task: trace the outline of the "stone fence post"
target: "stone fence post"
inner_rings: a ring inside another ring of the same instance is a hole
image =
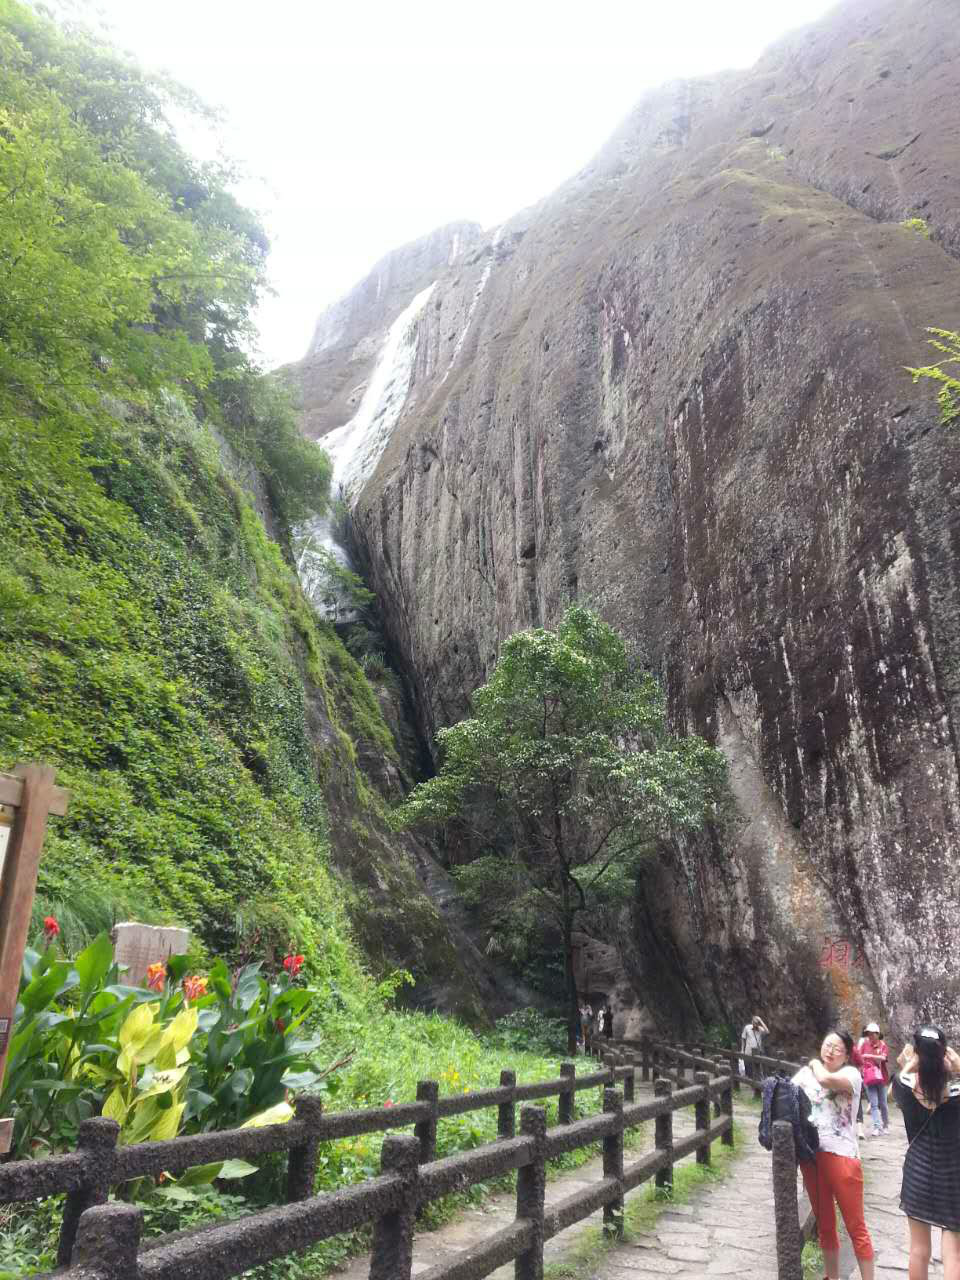
[[[418,1082],[416,1092],[416,1101],[428,1103],[431,1112],[428,1118],[415,1124],[414,1133],[420,1145],[420,1163],[428,1163],[436,1158],[436,1147],[439,1093],[439,1085],[437,1081],[426,1080]]]
[[[142,1226],[142,1212],[136,1206],[116,1202],[111,1204],[97,1205],[85,1211],[80,1218],[73,1254],[73,1266],[87,1269],[100,1280],[138,1280],[138,1252]]]
[[[515,1104],[516,1072],[505,1068],[500,1075],[500,1087],[511,1089],[511,1099],[498,1105],[498,1138],[505,1139],[515,1137]]]
[[[575,1092],[574,1085],[576,1073],[575,1063],[565,1062],[560,1065],[560,1075],[567,1083],[567,1087],[560,1091],[558,1099],[558,1123],[563,1124],[568,1124],[572,1122],[574,1117],[574,1108]]]
[[[116,1148],[120,1130],[115,1120],[99,1116],[81,1121],[78,1133],[78,1149],[86,1156],[83,1183],[80,1188],[67,1194],[64,1206],[57,1256],[57,1266],[65,1266],[71,1263],[81,1217],[90,1208],[106,1204],[112,1182]]]
[[[672,1191],[673,1181],[673,1113],[669,1111],[655,1118],[655,1148],[668,1152],[668,1160],[665,1166],[655,1174],[655,1184],[660,1190]],[[655,1097],[667,1098],[672,1094],[673,1088],[670,1079],[657,1079],[654,1086]]]
[[[303,1094],[296,1098],[294,1105],[295,1111],[295,1123],[303,1124],[304,1140],[296,1146],[290,1148],[288,1156],[286,1198],[288,1202],[300,1201],[308,1198],[314,1194],[319,1145],[319,1130],[322,1119],[322,1098],[317,1095]]]
[[[530,1248],[518,1255],[515,1264],[515,1280],[543,1280],[543,1249],[545,1194],[545,1161],[546,1115],[543,1107],[525,1106],[521,1110],[521,1132],[524,1137],[532,1138],[534,1143],[534,1156],[530,1163],[520,1168],[517,1177],[517,1217],[531,1222],[533,1237]]]
[[[778,1280],[802,1280],[802,1239],[799,1221],[797,1189],[797,1167],[792,1126],[789,1121],[781,1120],[773,1122],[773,1148],[772,1171],[777,1247]]]
[[[649,1036],[643,1035],[641,1043],[641,1078],[644,1083],[650,1082],[651,1060],[652,1056]]]
[[[418,1161],[421,1155],[421,1143],[417,1138],[405,1135],[390,1135],[384,1140],[381,1157],[381,1174],[398,1174],[404,1182],[402,1201],[398,1209],[381,1215],[375,1220],[369,1275],[370,1280],[411,1280],[414,1229],[418,1202],[417,1186],[419,1177]]]
[[[603,1178],[616,1178],[620,1184],[620,1194],[618,1198],[605,1204],[603,1211],[604,1235],[622,1237],[624,1208],[623,1189],[624,1165],[624,1133],[623,1112],[624,1100],[620,1091],[614,1088],[606,1088],[604,1092],[603,1113],[614,1115],[616,1122],[614,1132],[603,1136]]]
[[[706,1133],[709,1129],[711,1121],[711,1110],[709,1093],[710,1075],[706,1072],[695,1072],[694,1077],[695,1084],[704,1089],[704,1097],[695,1103],[695,1127],[698,1132]],[[696,1164],[701,1165],[709,1165],[711,1161],[710,1143],[708,1142],[696,1150]]]

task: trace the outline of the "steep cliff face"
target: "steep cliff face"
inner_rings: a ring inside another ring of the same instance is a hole
[[[788,37],[749,72],[668,86],[646,97],[591,164],[550,198],[478,241],[440,277],[418,321],[416,358],[403,412],[353,508],[354,533],[412,688],[424,737],[463,713],[466,696],[489,672],[503,638],[521,626],[551,622],[574,595],[593,603],[665,674],[674,720],[706,734],[728,752],[738,818],[685,850],[665,851],[645,881],[621,952],[640,993],[677,988],[663,1014],[735,1018],[760,1001],[809,1028],[837,1003],[853,1019],[879,1008],[901,1025],[918,1015],[952,1018],[958,990],[951,958],[960,950],[960,900],[951,867],[960,811],[956,732],[960,710],[960,602],[957,577],[960,446],[939,428],[928,392],[912,386],[903,366],[924,362],[925,325],[960,326],[960,146],[951,112],[960,84],[960,39],[950,0],[847,0],[822,24]],[[419,276],[386,309],[370,299],[371,283],[318,325],[318,335],[348,332],[327,365],[304,366],[308,429],[317,436],[349,419],[342,390],[377,349],[369,343],[424,283]],[[900,223],[924,217],[931,239]]]

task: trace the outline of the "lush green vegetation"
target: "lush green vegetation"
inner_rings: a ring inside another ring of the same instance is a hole
[[[505,947],[511,937],[533,933],[545,914],[560,933],[565,967],[569,1050],[575,1049],[578,1001],[573,968],[573,931],[580,915],[612,901],[627,900],[645,857],[659,839],[695,829],[716,815],[724,792],[725,768],[722,755],[697,736],[675,737],[667,729],[663,694],[657,681],[631,660],[622,638],[587,608],[570,606],[555,630],[537,629],[515,634],[505,643],[492,678],[472,696],[473,717],[437,734],[444,758],[439,774],[416,787],[394,815],[399,826],[441,822],[468,815],[477,827],[480,851],[457,875],[467,898],[483,913]],[[492,813],[503,826],[483,824]]]
[[[13,0],[0,0],[0,474],[0,768],[31,757],[53,763],[72,794],[70,813],[51,830],[42,866],[37,915],[58,914],[68,943],[79,946],[119,916],[185,921],[207,948],[230,955],[255,933],[266,956],[306,949],[311,967],[350,991],[362,980],[328,870],[322,767],[307,731],[305,688],[314,690],[337,732],[336,748],[352,766],[351,730],[388,736],[372,693],[355,663],[308,609],[282,548],[270,540],[237,478],[253,467],[264,479],[281,526],[325,505],[330,469],[324,454],[302,440],[281,387],[258,372],[244,353],[268,244],[255,218],[229,195],[230,171],[195,162],[179,145],[167,118],[172,109],[203,111],[188,92],[148,76],[89,39],[66,35]]]
[[[121,1143],[250,1122],[257,1115],[280,1121],[291,1115],[287,1092],[305,1088],[324,1095],[330,1107],[387,1106],[414,1098],[418,1079],[437,1078],[442,1094],[458,1094],[499,1083],[500,1069],[509,1062],[523,1082],[556,1076],[558,1026],[535,1015],[513,1016],[496,1034],[485,1039],[438,1015],[394,1013],[383,1008],[400,977],[345,1003],[305,980],[300,955],[288,955],[277,976],[265,976],[258,963],[230,975],[220,960],[204,975],[190,974],[184,957],[150,974],[152,990],[125,987],[113,964],[111,947],[105,935],[70,960],[52,937],[42,953],[28,952],[6,1086],[0,1103],[15,1116],[18,1155],[71,1149],[81,1119],[102,1110],[122,1123]],[[146,1234],[159,1234],[223,1215],[238,1216],[274,1202],[282,1195],[283,1160],[271,1159],[258,1169],[236,1162],[193,1170],[176,1179],[144,1180],[123,1190],[143,1208]],[[59,1203],[51,1201],[3,1212],[0,1236],[0,1277],[50,1267],[55,1251]],[[320,1153],[318,1188],[331,1189],[378,1174],[382,1133],[325,1144]],[[489,1142],[497,1135],[495,1108],[440,1121],[437,1152],[443,1155]],[[310,1277],[368,1242],[359,1231],[262,1270],[261,1276]],[[425,1225],[442,1220],[465,1200],[481,1200],[492,1188],[484,1184],[431,1207]],[[578,1095],[578,1105],[585,1113],[599,1108],[598,1094]],[[567,1168],[590,1157],[582,1151],[557,1162]],[[556,1101],[547,1107],[555,1122]]]

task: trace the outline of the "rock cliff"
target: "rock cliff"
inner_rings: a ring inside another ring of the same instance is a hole
[[[930,392],[912,384],[903,366],[925,362],[925,326],[960,328],[960,145],[953,106],[960,90],[960,37],[952,0],[846,0],[822,23],[786,37],[750,71],[673,84],[647,95],[588,167],[543,202],[483,237],[472,227],[446,229],[386,260],[353,294],[322,317],[302,372],[307,430],[317,438],[350,419],[387,327],[422,288],[436,284],[416,323],[416,355],[402,413],[353,506],[353,534],[414,697],[424,738],[458,717],[512,630],[553,621],[572,596],[594,603],[665,677],[674,720],[717,741],[729,758],[738,815],[722,830],[660,856],[644,879],[620,948],[625,970],[656,1017],[733,1022],[759,1004],[782,1029],[810,1030],[837,1006],[852,1020],[881,1015],[902,1026],[920,1014],[955,1021],[960,920],[954,848],[960,816],[960,606],[957,572],[960,445],[938,426]]]

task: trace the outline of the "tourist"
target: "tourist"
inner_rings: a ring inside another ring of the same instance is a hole
[[[948,1046],[944,1032],[937,1026],[920,1026],[898,1057],[899,1073],[893,1077],[893,1095],[902,1112],[909,1146],[904,1160],[900,1206],[908,1218],[910,1233],[909,1280],[927,1280],[931,1253],[931,1225],[942,1228],[942,1255],[944,1280],[960,1280],[960,1079],[960,1056]]]
[[[752,1079],[755,1075],[754,1066],[749,1060],[754,1056],[762,1053],[764,1036],[769,1034],[767,1026],[759,1015],[754,1015],[750,1022],[745,1025],[741,1033],[741,1054],[744,1060],[745,1074]]]
[[[879,1025],[872,1021],[864,1029],[864,1037],[857,1046],[861,1073],[869,1102],[873,1125],[872,1136],[879,1137],[888,1132],[889,1124],[887,1101],[888,1071],[887,1066],[889,1053],[887,1045],[882,1039]]]
[[[810,1120],[818,1130],[819,1144],[816,1161],[801,1163],[803,1179],[815,1215],[828,1280],[840,1280],[839,1249],[835,1204],[839,1207],[857,1259],[862,1280],[874,1280],[873,1246],[864,1220],[863,1179],[855,1125],[857,1103],[862,1086],[860,1073],[852,1062],[854,1039],[846,1032],[832,1031],[823,1039],[819,1058],[813,1059],[793,1077],[794,1083],[804,1091],[811,1103]]]
[[[590,1053],[593,1047],[593,1041],[595,1030],[595,1021],[593,1009],[589,1003],[585,1003],[582,1011],[583,1019],[583,1028],[585,1052]]]
[[[866,1041],[867,1037],[866,1027],[863,1028],[859,1041],[855,1044],[851,1059],[852,1064],[860,1070],[862,1080],[862,1060],[860,1054],[860,1045]],[[858,1139],[865,1139],[865,1132],[863,1122],[863,1101],[864,1091],[862,1087],[858,1100],[857,1119],[857,1129]]]
[[[604,1034],[609,1041],[613,1036],[613,1010],[608,1000],[603,1010],[604,1024]]]

